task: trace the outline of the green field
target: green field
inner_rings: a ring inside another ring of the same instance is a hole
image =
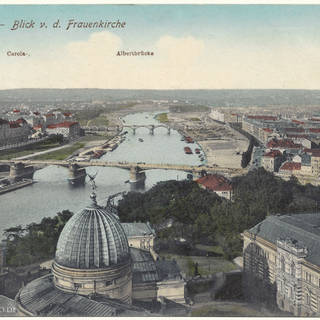
[[[180,267],[180,270],[188,276],[193,276],[195,269],[195,263],[198,263],[198,268],[199,274],[203,276],[213,274],[219,272],[228,272],[237,269],[237,266],[233,263],[221,257],[215,257],[193,256],[186,256],[174,254],[166,253],[160,253],[160,257],[164,257],[167,259],[175,259]]]
[[[19,151],[15,149],[4,152],[1,152],[0,156],[0,160],[10,159],[20,157],[31,154],[39,152],[48,150],[52,148],[59,147],[60,145],[59,143],[55,142],[44,141],[39,143],[28,146],[28,150],[21,150]]]
[[[156,119],[162,123],[166,123],[169,122],[167,115],[167,113],[161,113],[157,115],[156,114]]]
[[[256,306],[244,303],[234,302],[228,302],[220,301],[222,302],[217,302],[207,303],[209,304],[198,308],[194,307],[191,313],[191,316],[198,317],[230,317],[240,316],[243,317],[250,317],[273,316],[275,317],[280,315],[280,313],[273,312],[263,309],[257,308]]]
[[[68,156],[72,155],[75,151],[84,147],[85,145],[86,144],[82,142],[78,142],[69,147],[64,148],[60,150],[55,151],[45,154],[34,157],[33,159],[38,160],[65,160]]]

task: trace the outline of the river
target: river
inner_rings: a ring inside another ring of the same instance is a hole
[[[30,186],[7,193],[0,196],[0,235],[6,228],[19,225],[25,225],[35,222],[40,222],[43,217],[53,217],[57,212],[68,209],[76,213],[90,203],[89,196],[91,192],[91,188],[87,178],[85,186],[74,188],[67,183],[68,169],[55,166],[49,166],[35,172],[34,177],[35,183]],[[154,134],[150,136],[148,128],[138,128],[134,136],[131,129],[127,129],[126,139],[115,151],[105,154],[101,160],[155,163],[184,164],[197,165],[201,163],[197,154],[186,155],[183,149],[186,145],[178,131],[172,130],[169,136],[166,128],[156,128]],[[129,171],[124,169],[97,167],[87,167],[87,172],[92,174],[96,173],[97,199],[99,204],[105,205],[109,195],[124,191],[130,191],[130,184],[126,183],[129,178]],[[186,179],[187,173],[181,171],[165,170],[146,170],[145,190],[149,189],[159,181]],[[123,120],[125,125],[141,125],[160,124],[155,118],[156,113],[136,113],[125,116]],[[193,150],[199,146],[195,144],[187,145]]]

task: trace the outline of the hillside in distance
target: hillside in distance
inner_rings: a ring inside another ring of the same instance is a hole
[[[113,101],[126,100],[130,101],[141,100],[177,100],[186,101],[190,103],[198,103],[214,106],[264,106],[291,105],[293,106],[302,105],[306,106],[311,105],[320,105],[320,90],[283,90],[279,89],[249,90],[231,90],[227,89],[223,90],[131,90],[109,89],[90,89],[86,88],[80,89],[29,89],[20,89],[0,90],[0,102],[5,103],[46,103],[69,102],[79,102],[90,103],[94,101]]]

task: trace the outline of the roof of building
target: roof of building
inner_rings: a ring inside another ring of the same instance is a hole
[[[246,117],[250,119],[263,120],[273,120],[273,121],[277,120],[277,117],[276,116],[260,115],[249,115]]]
[[[57,128],[62,127],[68,128],[74,125],[78,124],[78,122],[64,121],[66,122],[63,122],[55,124],[51,124],[47,126],[47,129],[53,129]]]
[[[196,180],[197,183],[202,185],[207,188],[214,191],[231,191],[232,189],[232,185],[230,181],[226,178],[223,176],[216,174],[209,174]]]
[[[181,279],[180,269],[176,261],[172,260],[165,259],[154,261],[154,260],[149,251],[142,250],[135,248],[130,247],[130,251],[131,255],[133,264],[133,283],[137,283],[156,282],[160,281],[177,279]]]
[[[312,156],[313,157],[320,157],[320,149],[313,149],[305,148],[303,151],[308,154]]]
[[[292,162],[286,161],[288,162],[283,163],[281,167],[280,166],[280,170],[285,170],[290,171],[297,170],[301,170],[301,163],[296,162]]]
[[[160,278],[154,261],[149,251],[142,250],[135,248],[130,248],[130,252],[132,261],[133,275],[133,283],[137,283],[154,282],[159,281]]]
[[[281,157],[282,155],[282,153],[278,150],[272,150],[270,151],[265,154],[264,153],[264,157],[271,157],[269,158]]]
[[[291,128],[284,128],[284,131],[289,132],[305,132],[305,129],[303,128],[298,127],[295,127]]]
[[[67,223],[63,229],[58,240],[55,261],[62,266],[80,269],[90,269],[103,268],[125,262],[130,258],[128,242],[125,232],[119,221],[117,216],[105,209],[97,205],[95,201],[95,196],[94,194],[92,204],[73,216]]]
[[[319,133],[320,132],[320,128],[310,128],[309,131],[315,133]]]
[[[130,237],[141,236],[152,234],[155,235],[155,230],[151,228],[150,224],[148,223],[139,223],[135,222],[133,223],[121,223],[122,226],[128,238]]]
[[[273,132],[273,130],[269,128],[263,128],[263,131],[271,133]]]
[[[177,260],[162,260],[155,261],[159,276],[161,280],[180,279],[181,279],[181,276],[179,267],[176,261]]]
[[[288,138],[292,138],[295,139],[293,138],[302,139],[308,139],[309,137],[308,135],[304,134],[288,134],[286,135]]]
[[[19,123],[15,121],[10,121],[9,124],[10,128],[19,128],[20,127],[20,123]]]
[[[301,145],[299,144],[295,144],[292,140],[288,139],[279,139],[281,140],[275,139],[271,139],[273,140],[268,141],[267,146],[269,148],[301,148]]]
[[[258,236],[276,245],[278,239],[279,240],[292,239],[297,241],[308,249],[308,253],[305,259],[311,263],[320,266],[320,213],[311,213],[309,214],[300,214],[276,216],[268,216],[266,219],[249,230],[251,234]]]
[[[58,289],[54,285],[52,280],[53,276],[48,274],[47,276],[34,280],[26,285],[17,296],[17,302],[25,309],[35,315],[40,316],[111,316],[116,315],[116,308],[104,303],[101,303],[84,296],[72,293],[68,293]]]
[[[297,120],[293,119],[292,122],[298,124],[304,124],[304,122],[302,121]]]

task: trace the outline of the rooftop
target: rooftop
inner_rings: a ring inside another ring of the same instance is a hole
[[[281,157],[282,155],[282,153],[278,150],[272,150],[270,151],[265,154],[264,153],[264,157],[271,157],[269,158]]]
[[[107,304],[98,302],[88,297],[71,293],[67,293],[56,288],[53,283],[53,275],[49,275],[39,278],[27,284],[18,295],[17,302],[26,310],[38,316],[115,316],[117,309]]]
[[[308,254],[305,259],[311,263],[320,266],[320,213],[311,213],[309,214],[300,214],[276,216],[268,216],[266,219],[249,230],[251,234],[258,236],[276,245],[278,240],[287,238],[292,239],[305,246],[308,250]]]
[[[68,128],[76,124],[78,124],[78,122],[74,122],[67,121],[59,123],[56,124],[52,124],[47,126],[48,129],[53,129],[57,128],[62,127]]]
[[[223,176],[216,174],[209,174],[205,176],[200,178],[196,181],[196,182],[213,191],[231,191],[232,187],[231,183],[228,179]]]
[[[123,228],[128,238],[130,237],[141,236],[152,234],[155,235],[155,232],[148,223],[139,223],[133,222],[135,223],[121,223],[121,225]]]
[[[288,162],[290,161],[286,162],[280,167],[280,170],[286,170],[290,171],[297,170],[301,170],[301,163],[295,162]]]
[[[72,216],[63,229],[58,240],[55,261],[62,266],[80,269],[91,269],[102,268],[128,261],[129,257],[129,249],[127,237],[119,221],[117,216],[105,209],[97,205],[94,198],[93,203],[78,213]]]
[[[250,119],[263,120],[273,120],[273,121],[277,120],[277,117],[276,116],[260,115],[249,115],[246,117]]]
[[[282,139],[278,140],[276,139],[272,139],[267,143],[267,147],[270,148],[293,148],[297,149],[301,148],[301,146],[300,144],[296,144],[292,141],[294,140],[286,139]]]

